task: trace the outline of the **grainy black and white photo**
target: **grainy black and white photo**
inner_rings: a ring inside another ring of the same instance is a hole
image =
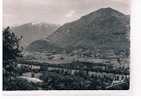
[[[3,0],[3,69],[2,67],[3,80],[2,82],[4,91],[16,91],[27,90],[25,91],[38,90],[44,91],[51,90],[130,90],[130,0]]]

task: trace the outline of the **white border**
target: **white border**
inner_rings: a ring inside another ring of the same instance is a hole
[[[2,0],[0,0],[0,32],[1,30],[0,37],[0,92],[2,92],[2,16],[3,12],[2,7],[3,4]]]
[[[114,96],[112,95],[120,96],[124,96],[131,95],[129,96],[133,95],[133,92],[128,90],[129,91],[121,91],[123,90],[119,91],[114,90],[110,91],[96,90],[92,91],[88,90],[87,91],[83,90],[75,90],[71,91],[63,90],[65,91],[59,90],[57,91],[11,91],[13,92],[7,91],[3,92],[3,95],[10,96],[14,96],[12,95],[19,96],[23,96],[27,95],[28,96],[45,96],[43,95],[50,96],[63,96],[61,95],[66,96]]]
[[[130,81],[131,80],[130,90],[126,91],[119,91],[115,90],[109,91],[100,91],[96,90],[92,91],[11,91],[2,91],[2,86],[1,87],[0,85],[1,90],[1,94],[5,96],[24,96],[42,96],[59,95],[63,95],[68,96],[73,95],[78,96],[82,95],[89,96],[96,95],[100,96],[107,95],[105,96],[122,95],[120,96],[129,95],[140,95],[141,91],[141,76],[140,78],[141,72],[141,62],[140,64],[141,59],[140,58],[141,44],[139,44],[141,41],[141,22],[141,0],[132,0],[131,5],[132,3],[131,10],[131,29],[131,62],[130,67],[131,73],[130,77],[131,77]],[[0,39],[0,61],[1,65],[0,67],[1,71],[2,72],[2,38],[2,34],[1,32]],[[0,29],[2,32],[2,16],[1,16],[0,20]],[[1,77],[0,84],[2,85],[2,73],[1,73],[0,74],[0,79]],[[0,16],[1,14],[2,15],[2,9],[0,9]],[[1,3],[0,4],[0,8],[2,8],[2,3]],[[1,2],[3,1],[1,0],[0,1]],[[140,59],[137,59],[138,58]]]
[[[131,23],[131,66],[132,76],[131,74],[132,78],[133,92],[134,95],[141,95],[141,57],[140,59],[141,51],[141,43],[140,45],[141,41],[141,0],[132,0],[132,16],[131,20],[132,18]]]

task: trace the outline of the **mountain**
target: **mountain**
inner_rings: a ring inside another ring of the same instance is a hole
[[[19,36],[23,36],[22,46],[24,47],[28,45],[34,41],[40,39],[41,39],[48,36],[49,35],[55,31],[59,26],[59,25],[44,23],[28,23],[18,26],[12,27],[12,31],[14,32]]]
[[[122,13],[111,8],[102,8],[85,16],[83,16],[79,19],[73,22],[64,24],[64,25],[57,29],[55,32],[48,36],[44,42],[46,42],[46,46],[42,46],[41,50],[42,49],[46,50],[49,48],[48,45],[58,46],[58,48],[68,49],[77,48],[83,48],[92,49],[96,48],[101,49],[128,49],[129,47],[129,40],[130,22],[130,16]],[[34,43],[31,43],[28,47],[28,49],[33,48],[32,45]],[[37,49],[39,44],[41,43],[37,42],[40,43],[33,47],[35,48]],[[35,41],[36,42],[35,40],[34,45],[35,45]]]

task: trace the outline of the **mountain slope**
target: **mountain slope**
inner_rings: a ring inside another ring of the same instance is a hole
[[[36,40],[41,39],[48,36],[49,35],[55,31],[59,26],[54,24],[40,23],[26,23],[28,24],[19,25],[21,26],[16,26],[12,28],[13,32],[14,32],[19,36],[23,36],[23,39],[22,44],[23,42],[22,46],[24,46],[24,47],[28,45],[32,42]]]
[[[128,49],[129,47],[129,25],[130,20],[129,16],[123,14],[111,8],[103,8],[82,17],[78,20],[70,23],[65,24],[59,28],[52,34],[47,37],[47,43],[56,46],[66,49],[75,48],[81,47],[90,49],[97,48],[119,49]],[[32,46],[31,44],[29,47]],[[48,47],[47,45],[46,47]]]

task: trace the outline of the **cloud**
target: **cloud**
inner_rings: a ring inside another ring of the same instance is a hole
[[[70,18],[75,16],[75,11],[74,10],[70,10],[65,16],[66,18]]]
[[[110,1],[118,2],[126,4],[129,4],[130,2],[130,0],[112,0]]]
[[[109,7],[109,6],[122,12],[127,13],[128,13],[128,4],[129,0],[3,0],[3,16],[4,24],[10,24],[8,25],[17,24],[23,24],[26,22],[34,22],[38,21],[51,23],[58,24],[63,24],[69,21],[72,21],[79,18],[80,17],[96,10],[103,7]]]

